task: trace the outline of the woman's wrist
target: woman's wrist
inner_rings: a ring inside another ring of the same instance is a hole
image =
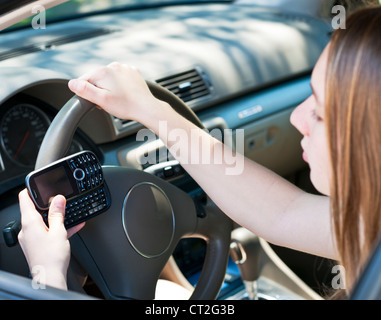
[[[45,270],[44,271],[45,267],[37,272],[33,275],[33,281],[42,287],[43,286],[47,286],[52,287],[63,290],[67,290],[67,280],[66,273],[63,272],[59,270]]]
[[[172,112],[174,112],[174,111],[170,105],[166,102],[160,100],[156,100],[156,103],[150,106],[150,109],[148,117],[146,112],[145,114],[144,114],[136,120],[142,124],[147,128],[153,130],[155,133],[159,127],[159,122],[167,120]]]

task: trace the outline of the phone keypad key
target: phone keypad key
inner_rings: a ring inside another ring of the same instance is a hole
[[[79,223],[83,220],[86,220],[87,217],[92,216],[98,214],[102,212],[109,207],[108,199],[105,191],[104,186],[90,193],[82,196],[71,201],[67,202],[64,223],[66,228],[69,228],[74,225]]]

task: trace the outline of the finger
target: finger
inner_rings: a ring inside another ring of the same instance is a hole
[[[138,67],[134,66],[130,66],[131,69],[136,71],[140,73],[141,73],[140,69]]]
[[[106,98],[107,92],[107,91],[96,86],[85,80],[81,79],[73,79],[69,81],[68,85],[70,90],[74,93],[83,98],[95,104],[95,105],[104,106],[105,96]]]
[[[21,215],[21,223],[23,227],[33,224],[39,224],[43,223],[43,220],[40,214],[36,211],[35,206],[29,195],[29,194],[26,188],[19,193],[19,203]]]
[[[56,195],[53,199],[50,205],[48,214],[48,218],[49,230],[53,230],[55,229],[64,227],[64,219],[65,213],[66,201],[65,197],[61,195]]]
[[[67,235],[68,239],[83,228],[85,226],[85,222],[83,222],[67,230]]]
[[[90,81],[89,80],[91,77],[91,73],[86,73],[81,76],[77,78],[79,79],[84,80],[86,81]]]
[[[103,66],[100,66],[89,72],[84,73],[82,76],[78,77],[78,79],[83,80],[89,81],[89,82],[93,83],[93,82],[103,78],[105,72],[107,72],[107,67]]]
[[[114,61],[107,65],[107,67],[113,68],[117,68],[117,69],[123,66],[124,65],[116,61]]]

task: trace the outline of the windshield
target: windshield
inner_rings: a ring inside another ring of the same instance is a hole
[[[50,9],[46,10],[46,19],[51,22],[55,21],[75,18],[80,16],[111,11],[134,9],[180,4],[189,3],[221,2],[230,2],[233,0],[222,0],[218,1],[202,0],[186,0],[188,1],[180,0],[71,0]],[[21,27],[30,23],[31,18],[22,21],[11,28]],[[26,0],[23,2],[32,2]],[[24,1],[18,1],[21,3]]]

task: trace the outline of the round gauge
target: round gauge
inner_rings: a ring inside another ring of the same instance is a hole
[[[33,167],[35,163],[41,143],[50,124],[50,120],[41,110],[30,104],[23,103],[14,106],[5,113],[1,122],[1,143],[10,159],[20,165],[28,167]]]

